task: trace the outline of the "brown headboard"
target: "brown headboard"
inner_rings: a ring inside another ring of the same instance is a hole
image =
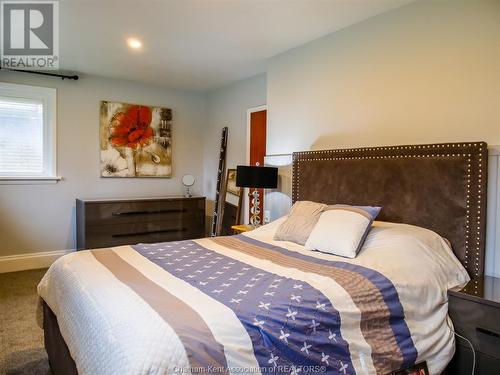
[[[292,201],[307,200],[331,204],[338,203],[356,205],[374,205],[383,207],[377,220],[411,224],[431,229],[450,241],[455,253],[472,277],[483,274],[486,224],[487,145],[483,142],[397,146],[298,152],[293,153],[293,176]]]

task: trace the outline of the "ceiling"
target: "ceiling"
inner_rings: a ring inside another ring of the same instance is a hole
[[[411,2],[411,0],[134,0],[60,0],[60,69],[76,72],[156,84],[181,89],[202,91],[212,89],[266,71],[266,62],[270,57],[360,21]],[[124,41],[129,37],[138,37],[144,43],[141,51],[132,51]]]

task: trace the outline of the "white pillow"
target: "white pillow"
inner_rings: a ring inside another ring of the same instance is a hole
[[[315,250],[340,256],[351,258],[355,258],[361,248],[373,221],[381,209],[378,207],[361,207],[339,205],[337,206],[330,206],[328,210],[323,212],[306,242],[305,247],[310,250]]]

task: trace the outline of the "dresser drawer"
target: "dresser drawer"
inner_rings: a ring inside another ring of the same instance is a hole
[[[474,358],[470,346],[460,338],[457,339],[456,351],[455,355],[443,375],[471,375],[473,363]],[[476,352],[475,375],[498,375],[500,367],[500,359],[483,354],[480,352]]]
[[[132,223],[117,225],[112,225],[90,226],[87,228],[88,238],[87,248],[95,248],[109,246],[115,246],[129,244],[162,242],[196,238],[202,237],[204,224],[203,220],[191,221],[178,221],[172,220],[170,221],[162,221],[142,223]]]
[[[500,316],[499,309],[489,305],[477,303],[471,301],[453,296],[449,297],[449,315],[453,322],[456,332],[470,340],[476,351],[500,359],[500,333],[499,328]],[[463,345],[462,340],[458,340],[459,345]]]
[[[199,207],[204,204],[204,200],[189,200],[187,201],[178,200],[174,201],[135,202],[105,203],[87,204],[85,211],[87,225],[133,223],[149,221],[159,221],[204,215],[204,207]]]
[[[89,200],[77,199],[76,203],[77,245],[78,250],[122,245],[129,244],[164,242],[205,237],[205,197],[167,197],[165,198],[109,200]]]

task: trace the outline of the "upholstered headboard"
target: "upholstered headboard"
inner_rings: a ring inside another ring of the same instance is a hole
[[[299,152],[293,153],[293,174],[292,201],[308,200],[330,204],[338,203],[357,205],[377,205],[383,208],[377,220],[411,224],[431,229],[450,241],[456,255],[472,277],[484,274],[484,260],[486,216],[487,154],[487,144],[483,142],[398,146]]]

